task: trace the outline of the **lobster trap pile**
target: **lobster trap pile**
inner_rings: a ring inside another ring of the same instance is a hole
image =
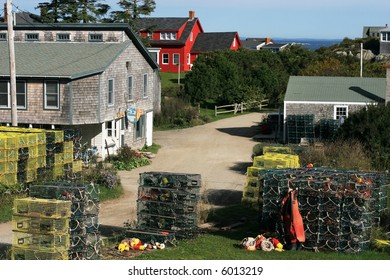
[[[14,203],[12,223],[13,236],[12,241],[11,258],[14,260],[67,260],[70,241],[69,228],[69,220],[71,213],[71,203],[68,201],[64,201],[45,199],[27,198],[15,199]]]
[[[295,144],[300,144],[301,138],[306,138],[310,141],[314,140],[315,136],[315,125],[314,120],[315,116],[311,114],[309,115],[287,115],[287,137],[288,143]]]
[[[198,227],[198,203],[200,199],[201,175],[197,174],[171,173],[167,172],[146,172],[140,174],[140,184],[138,189],[137,210],[137,228],[144,231],[148,231],[163,232],[167,234],[172,234],[179,239],[191,238],[196,235]]]
[[[380,226],[381,219],[388,209],[387,201],[389,178],[388,174],[344,171],[316,168],[307,168],[303,169],[271,169],[260,172],[259,176],[263,189],[262,224],[275,230],[284,242],[288,242],[288,235],[281,221],[281,202],[290,190],[297,190],[299,209],[303,220],[306,239],[302,246],[307,249],[318,250],[330,250],[344,252],[359,252],[369,248],[371,235],[373,229]]]
[[[29,191],[31,197],[43,199],[52,199],[60,201],[67,201],[71,203],[71,214],[69,218],[69,225],[70,241],[68,251],[69,259],[74,260],[94,260],[100,258],[101,246],[102,240],[100,236],[98,219],[99,211],[99,190],[98,186],[92,183],[88,184],[69,183],[61,182],[54,182],[41,185],[34,185],[30,186]]]
[[[244,205],[255,209],[259,209],[260,204],[262,200],[262,185],[259,179],[259,172],[266,169],[273,168],[299,168],[299,156],[295,155],[293,150],[289,147],[280,145],[270,145],[263,147],[263,155],[258,156],[254,157],[253,161],[253,165],[247,168],[246,176],[246,180],[241,201]]]
[[[30,183],[35,181],[48,179],[51,180],[61,176],[67,179],[76,179],[81,177],[82,163],[80,160],[74,160],[73,139],[66,138],[63,130],[48,130],[29,128],[21,128],[0,126],[0,183],[7,186],[12,186],[21,183]]]

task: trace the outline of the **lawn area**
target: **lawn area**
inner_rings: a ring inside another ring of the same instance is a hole
[[[186,73],[180,73],[180,82],[178,73],[166,72],[162,72],[160,73],[161,81],[161,85],[162,89],[178,86],[183,84],[183,81],[185,77]]]
[[[176,246],[169,246],[163,250],[153,250],[144,252],[131,257],[131,259],[140,260],[386,260],[390,259],[390,253],[374,251],[366,251],[355,253],[344,253],[321,249],[317,252],[306,250],[276,252],[278,251],[266,252],[260,250],[252,251],[245,250],[239,246],[241,240],[247,237],[255,237],[259,234],[267,234],[259,231],[260,226],[258,221],[259,213],[252,209],[246,208],[239,204],[223,208],[213,211],[208,219],[209,222],[215,222],[221,228],[232,223],[232,221],[236,221],[243,217],[247,218],[245,224],[229,230],[206,231],[202,232],[196,238],[177,241]]]

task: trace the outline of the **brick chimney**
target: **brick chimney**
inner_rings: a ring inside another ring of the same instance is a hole
[[[267,45],[271,43],[271,41],[272,43],[271,38],[267,37],[265,40],[265,44]]]
[[[195,17],[195,11],[191,10],[189,12],[189,21],[192,21]]]
[[[390,63],[388,63],[385,65],[386,69],[386,87],[385,102],[386,106],[390,101]]]

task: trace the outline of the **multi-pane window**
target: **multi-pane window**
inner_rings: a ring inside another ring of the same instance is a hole
[[[45,81],[44,88],[44,101],[45,99],[44,108],[47,109],[59,109],[59,82],[57,81]]]
[[[105,123],[105,127],[107,132],[107,136],[110,137],[114,136],[113,135],[113,130],[112,121],[109,121]]]
[[[346,106],[335,106],[335,107],[334,111],[335,109],[334,115],[336,120],[340,119],[341,118],[345,119],[348,115],[348,107]]]
[[[390,42],[390,32],[383,32],[381,33],[382,35],[382,41]]]
[[[114,81],[113,79],[109,79],[108,81],[107,98],[107,102],[108,106],[110,106],[114,105]]]
[[[130,76],[128,78],[128,95],[127,97],[128,101],[132,101],[133,99],[133,78],[134,77]]]
[[[160,35],[160,40],[176,40],[176,33],[174,32],[161,32]]]
[[[28,41],[38,41],[39,39],[39,34],[37,33],[26,33],[25,36],[25,40]]]
[[[180,61],[180,54],[173,54],[173,64],[175,65],[179,65]]]
[[[58,33],[57,36],[57,41],[70,41],[70,34],[68,33]]]
[[[10,108],[11,106],[11,92],[10,85],[8,81],[0,81],[0,108]],[[26,82],[24,81],[17,81],[16,84],[16,100],[17,108],[24,109],[26,108]]]
[[[7,33],[0,33],[0,41],[4,41],[7,40]]]
[[[143,77],[143,97],[147,97],[148,95],[148,74],[144,74]]]
[[[162,55],[162,63],[165,64],[169,64],[169,54],[165,53],[163,54]]]
[[[103,40],[103,34],[96,33],[93,33],[89,34],[89,41],[92,42],[102,42]]]

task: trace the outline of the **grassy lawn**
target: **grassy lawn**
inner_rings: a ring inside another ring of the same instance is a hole
[[[161,85],[162,89],[177,86],[179,86],[179,80],[178,82],[179,77],[178,73],[166,72],[162,72],[160,73],[161,81]],[[182,85],[185,77],[185,73],[180,73],[180,84]]]
[[[207,221],[217,223],[218,228],[228,225],[244,216],[247,222],[242,226],[228,230],[211,231],[200,234],[197,238],[178,241],[175,247],[171,246],[163,250],[155,250],[144,252],[133,257],[131,259],[142,260],[386,260],[390,259],[390,254],[383,252],[371,251],[367,251],[355,253],[344,253],[322,250],[315,252],[306,250],[277,252],[278,251],[266,252],[260,250],[250,251],[240,248],[239,244],[244,237],[255,237],[259,234],[265,234],[259,231],[260,226],[258,221],[259,213],[254,210],[246,208],[241,205],[233,205],[228,207],[221,208],[212,212]]]

